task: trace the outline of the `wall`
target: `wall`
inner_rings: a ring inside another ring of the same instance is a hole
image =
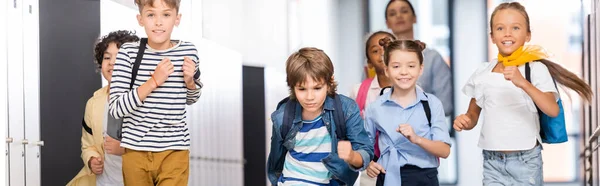
[[[454,0],[453,18],[452,23],[454,23],[452,35],[454,43],[452,44],[453,52],[452,60],[454,79],[455,101],[455,110],[457,114],[466,113],[470,99],[460,91],[470,76],[479,66],[483,62],[487,60],[487,37],[486,2],[478,0]],[[482,158],[481,149],[477,147],[480,130],[480,124],[470,131],[457,132],[458,151],[453,153],[457,153],[459,165],[458,185],[462,186],[481,185],[482,175]],[[482,117],[479,122],[484,121]]]

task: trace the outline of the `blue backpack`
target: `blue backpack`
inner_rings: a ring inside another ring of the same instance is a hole
[[[566,142],[568,141],[568,137],[566,129],[566,125],[565,121],[563,105],[562,104],[562,100],[559,98],[557,102],[560,110],[557,117],[551,117],[542,112],[536,105],[538,112],[540,120],[540,134],[543,143],[552,144],[556,144]],[[530,68],[529,63],[525,63],[525,74],[527,81],[531,82]],[[556,88],[557,87],[556,82],[554,82]]]

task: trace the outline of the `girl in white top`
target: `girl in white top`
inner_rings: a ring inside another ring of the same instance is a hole
[[[471,77],[461,91],[471,98],[467,113],[460,115],[455,119],[453,127],[456,131],[471,130],[477,123],[481,113],[483,117],[479,145],[483,150],[484,162],[483,185],[539,185],[543,185],[541,149],[540,126],[537,106],[541,112],[551,117],[556,117],[560,111],[557,102],[559,97],[554,81],[576,91],[581,96],[589,101],[593,95],[589,85],[572,73],[557,64],[547,60],[547,56],[540,47],[523,45],[531,39],[531,34],[528,14],[523,6],[516,2],[500,4],[492,13],[490,24],[491,31],[490,36],[492,41],[497,47],[499,52],[498,59],[481,65]],[[526,62],[530,66],[531,83],[524,76]]]

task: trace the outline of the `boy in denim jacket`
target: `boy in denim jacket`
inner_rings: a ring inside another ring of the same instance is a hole
[[[353,185],[357,178],[358,172],[367,167],[373,156],[373,148],[367,134],[357,105],[352,99],[335,93],[337,85],[333,78],[334,70],[332,62],[323,51],[315,48],[303,48],[290,56],[286,63],[287,82],[290,89],[289,101],[280,104],[277,110],[271,114],[273,125],[271,141],[271,147],[268,159],[267,169],[269,181],[274,185]],[[336,107],[342,108],[342,112],[343,123],[336,123],[334,118],[339,116],[334,115]],[[287,104],[295,104],[294,113],[285,113]],[[286,123],[285,117],[289,114],[293,119],[291,123]],[[338,125],[346,128],[337,129]],[[339,131],[346,131],[340,135]]]

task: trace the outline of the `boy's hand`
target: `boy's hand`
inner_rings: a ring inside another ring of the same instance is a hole
[[[338,141],[338,147],[337,145],[338,155],[339,157],[346,162],[348,162],[353,159],[354,154],[353,151],[351,144],[351,142],[347,141]]]
[[[166,81],[170,74],[174,72],[174,67],[169,58],[163,58],[161,62],[158,63],[156,68],[153,74],[153,78],[157,78],[155,80],[158,86],[162,85]]]
[[[371,161],[367,169],[367,175],[372,178],[373,178],[377,177],[380,173],[384,173],[385,174],[386,172],[382,166],[377,163],[373,161]]]
[[[88,163],[88,164],[90,168],[94,174],[99,175],[103,173],[103,162],[101,158],[97,157],[91,157]]]
[[[464,114],[460,114],[462,115],[457,116],[454,121],[453,126],[454,129],[459,132],[463,130],[468,130],[472,129],[472,122],[470,118],[466,115]]]
[[[120,141],[116,140],[109,136],[106,136],[104,146],[106,153],[120,156],[124,154],[125,153],[125,149],[121,147],[120,146]]]
[[[415,144],[417,144],[421,141],[421,137],[415,134],[414,130],[413,129],[410,125],[411,124],[401,124],[396,130],[403,135],[411,142]]]
[[[520,88],[522,88],[528,83],[529,83],[522,75],[519,70],[517,66],[506,66],[503,71],[504,77],[506,80],[510,81],[516,86]]]
[[[196,69],[196,65],[194,61],[188,57],[184,57],[183,71],[185,84],[189,87],[191,86],[195,87],[194,76]]]

